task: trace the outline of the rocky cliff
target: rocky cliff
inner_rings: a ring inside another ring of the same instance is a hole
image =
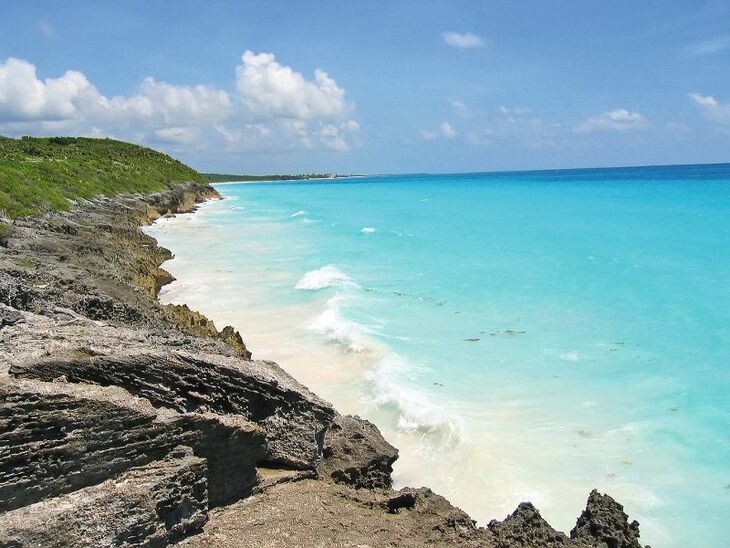
[[[371,423],[357,417],[343,416],[273,363],[253,359],[239,333],[229,326],[220,330],[208,319],[184,306],[163,306],[155,299],[159,289],[173,278],[159,266],[172,255],[138,229],[161,215],[191,212],[200,201],[219,197],[210,186],[190,183],[160,193],[84,201],[68,211],[14,220],[0,241],[0,546],[162,546],[181,541],[190,546],[399,546],[448,545],[496,547],[577,547],[639,548],[639,530],[612,498],[594,491],[570,535],[553,530],[527,502],[506,519],[480,529],[469,516],[426,488],[392,490],[390,473],[398,454]]]

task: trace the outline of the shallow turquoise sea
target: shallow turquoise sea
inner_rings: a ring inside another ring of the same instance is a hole
[[[428,485],[470,513],[480,524],[506,516],[521,500],[532,500],[552,524],[569,531],[592,487],[613,494],[641,524],[643,541],[658,547],[691,546],[701,537],[708,548],[730,545],[727,523],[730,518],[730,165],[712,165],[479,174],[386,176],[330,181],[218,185],[225,200],[205,204],[198,213],[160,221],[148,231],[177,256],[165,266],[178,280],[162,291],[165,302],[186,302],[222,324],[231,323],[239,329],[256,356],[278,360],[291,373],[342,410],[371,419],[402,452],[394,473],[397,485]]]

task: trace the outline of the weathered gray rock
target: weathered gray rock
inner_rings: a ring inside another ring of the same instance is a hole
[[[177,413],[170,410],[154,408],[147,400],[134,397],[120,388],[79,384],[0,380],[0,511],[17,508],[109,479],[132,467],[142,465],[165,457],[173,447],[182,444],[192,446],[196,455],[206,458],[210,503],[215,506],[249,495],[257,483],[256,465],[267,455],[265,435],[261,428],[238,415],[217,415],[209,413]]]
[[[628,516],[624,511],[623,506],[607,495],[601,494],[594,489],[589,496],[586,508],[578,519],[576,525],[571,531],[571,538],[599,548],[643,548],[639,542],[639,524],[636,520],[629,522]]]
[[[359,417],[338,415],[327,430],[324,443],[323,459],[316,468],[321,477],[330,478],[334,481],[358,488],[390,488],[392,484],[392,465],[398,457],[398,451],[385,440],[373,424]]]
[[[194,456],[189,448],[178,447],[167,458],[128,471],[117,478],[0,515],[0,546],[15,547],[68,547],[135,546],[162,547],[201,530],[208,518],[205,461]]]
[[[239,415],[217,415],[209,413],[189,413],[181,416],[180,423],[183,430],[190,433],[188,437],[196,455],[206,459],[209,497],[210,506],[220,506],[249,495],[258,483],[257,466],[267,456],[266,438],[262,429]]]
[[[181,412],[208,412],[220,414],[238,414],[260,425],[265,432],[268,450],[266,460],[272,463],[296,467],[312,468],[321,456],[325,430],[335,416],[335,409],[302,386],[277,366],[269,362],[252,362],[211,355],[155,351],[149,347],[141,348],[131,346],[122,353],[86,355],[67,355],[59,354],[23,362],[14,362],[9,371],[15,376],[51,381],[62,376],[72,383],[90,383],[123,387],[132,394],[146,399],[156,406],[169,408]]]
[[[120,390],[89,389],[61,384],[0,382],[0,511],[7,511],[98,483],[129,469],[165,457],[171,449],[183,441],[183,430],[169,417],[163,416],[144,402],[131,398]]]

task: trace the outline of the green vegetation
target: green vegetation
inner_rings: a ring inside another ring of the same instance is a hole
[[[210,183],[226,182],[257,181],[273,181],[296,180],[300,180],[320,178],[334,178],[337,176],[331,173],[321,174],[276,175],[238,175],[230,174],[204,173],[202,175]]]
[[[35,268],[35,264],[30,258],[26,257],[20,257],[16,259],[14,259],[14,262],[20,266],[25,268],[27,269],[31,269]]]
[[[205,182],[204,178],[193,169],[162,153],[144,147],[110,139],[100,139],[65,137],[11,139],[0,135],[0,216],[11,218],[26,216],[46,211],[69,209],[69,200],[81,198],[91,198],[97,195],[111,196],[120,193],[147,193],[171,186],[180,182]]]

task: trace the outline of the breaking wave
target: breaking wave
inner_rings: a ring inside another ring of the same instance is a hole
[[[317,290],[330,287],[355,286],[350,277],[338,269],[334,265],[330,264],[324,267],[307,272],[302,276],[295,286],[296,289],[311,290]]]

